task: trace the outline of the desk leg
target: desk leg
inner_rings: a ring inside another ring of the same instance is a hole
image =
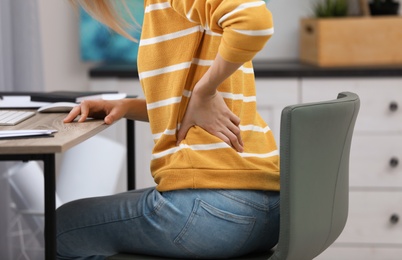
[[[55,163],[55,154],[17,154],[13,155],[0,155],[0,161],[33,161],[40,160],[44,162],[44,186],[45,214],[45,260],[55,260],[57,251],[56,246],[56,192],[55,194],[56,188]]]
[[[131,190],[135,189],[136,184],[135,181],[136,177],[135,168],[135,121],[127,119],[126,122],[127,147],[127,190]]]
[[[56,251],[57,253],[56,244],[56,201],[55,197],[56,191],[55,163],[55,154],[47,154],[43,156],[44,166],[44,172],[45,190],[44,192],[45,200],[45,260],[56,259]]]

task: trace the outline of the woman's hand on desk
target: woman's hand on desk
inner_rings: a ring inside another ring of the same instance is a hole
[[[104,119],[105,124],[111,124],[123,117],[134,120],[148,121],[147,109],[145,99],[129,98],[125,99],[117,100],[85,100],[79,105],[73,108],[67,116],[63,121],[63,122],[67,123],[71,122],[80,115],[78,122],[84,122],[88,117],[100,119]]]
[[[104,119],[106,124],[111,124],[117,120],[123,117],[127,112],[127,108],[124,104],[123,100],[86,100],[81,102],[78,106],[74,107],[63,121],[63,122],[68,123],[73,121],[76,117],[80,115],[78,122],[84,122],[88,117],[100,119]]]

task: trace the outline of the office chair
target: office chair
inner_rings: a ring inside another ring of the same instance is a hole
[[[247,255],[233,259],[252,259],[286,260],[310,260],[317,256],[330,246],[341,233],[346,223],[348,213],[349,173],[349,158],[352,135],[360,104],[358,95],[348,92],[341,92],[336,100],[295,105],[284,108],[281,119],[280,146],[281,189],[280,196],[280,228],[279,241],[275,249],[265,253]],[[168,258],[150,256],[125,254],[121,253],[107,258],[107,260],[162,260]]]

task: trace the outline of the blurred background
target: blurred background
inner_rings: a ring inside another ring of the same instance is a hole
[[[398,224],[402,199],[402,179],[395,174],[398,163],[398,155],[402,156],[402,129],[398,120],[402,118],[398,110],[397,100],[401,102],[402,66],[385,67],[370,63],[370,69],[346,65],[325,69],[318,66],[307,67],[300,61],[301,47],[300,34],[307,28],[301,27],[301,20],[314,17],[368,18],[371,13],[368,0],[272,0],[267,4],[274,16],[275,34],[266,46],[255,58],[258,95],[262,101],[259,107],[262,115],[269,123],[278,138],[280,111],[285,105],[325,98],[334,98],[336,93],[345,89],[361,91],[363,97],[360,123],[356,128],[361,137],[356,138],[355,153],[357,163],[353,164],[351,172],[368,172],[375,168],[377,172],[393,174],[371,178],[361,174],[354,174],[351,178],[352,193],[350,227],[346,229],[346,238],[336,245],[334,250],[320,259],[344,259],[348,260],[365,259],[399,259],[402,254],[402,229]],[[81,11],[73,10],[67,0],[0,0],[0,91],[117,90],[132,95],[142,95],[136,75],[135,66],[138,44],[129,41],[105,28]],[[43,198],[42,165],[37,163],[0,163],[0,260],[38,260],[43,259]],[[99,136],[64,154],[58,156],[58,205],[80,197],[106,195],[125,190],[126,185],[125,178],[124,122],[120,122]],[[150,156],[153,143],[146,124],[136,123],[137,188],[152,186],[153,182],[148,173]],[[96,158],[109,158],[110,154],[102,154],[102,150],[114,151],[114,164],[100,165],[103,170],[108,166],[112,170],[100,178],[97,170],[84,177],[80,174],[86,163],[92,165],[86,154],[100,151]],[[382,31],[392,31],[397,40],[388,44],[401,46],[402,36],[400,9],[397,13],[387,14],[385,20],[392,16],[398,27],[390,29],[381,27],[368,33],[377,34]],[[370,165],[366,162],[377,162],[376,154],[363,155],[367,142],[372,142],[372,136],[379,137],[378,154],[386,154],[383,164]],[[140,24],[142,17],[142,2],[137,0],[127,0]],[[374,198],[373,212],[365,212],[369,207],[360,210],[359,205],[367,205],[367,198]],[[73,176],[77,177],[83,187],[76,187],[73,195],[69,187],[74,180]],[[379,100],[384,101],[384,107],[370,111],[366,108],[374,108]],[[81,171],[70,166],[81,157]],[[384,220],[374,214],[384,208]],[[132,36],[139,37],[141,32],[133,29]],[[331,33],[336,37],[339,28],[335,26]],[[394,2],[391,0],[372,0],[372,2]],[[94,175],[98,177],[99,183],[92,183]],[[322,91],[322,85],[328,86],[329,91]],[[366,216],[375,216],[371,223]],[[102,187],[104,183],[109,184],[109,189]],[[377,93],[379,85],[383,94]],[[352,44],[354,48],[365,46]]]

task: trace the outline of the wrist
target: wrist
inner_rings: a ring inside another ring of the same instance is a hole
[[[197,85],[196,85],[193,90],[192,96],[196,96],[197,98],[204,99],[202,100],[208,99],[216,95],[217,91],[216,88],[212,88],[207,86]]]
[[[193,94],[203,98],[207,98],[215,95],[217,91],[218,85],[211,81],[208,71],[194,87],[193,92]]]

